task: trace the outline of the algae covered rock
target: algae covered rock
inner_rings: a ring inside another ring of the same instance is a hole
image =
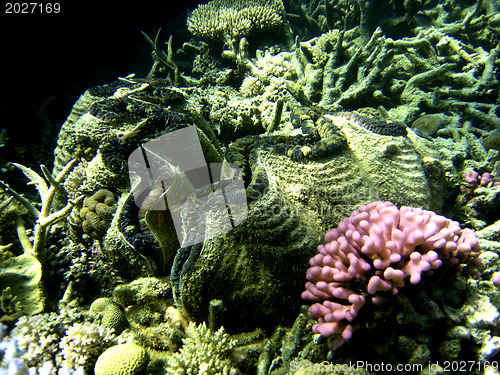
[[[99,356],[95,365],[94,370],[95,375],[136,375],[143,374],[148,364],[148,355],[145,349],[138,345],[133,343],[127,343],[123,344],[117,345],[109,348]]]
[[[42,266],[38,259],[32,255],[28,254],[23,254],[18,256],[9,258],[1,263],[2,271],[0,275],[0,290],[5,291],[8,287],[9,293],[16,303],[20,303],[21,311],[29,315],[32,315],[43,311],[44,307],[44,297],[41,284],[42,270]],[[2,301],[2,307],[4,307],[4,301]]]

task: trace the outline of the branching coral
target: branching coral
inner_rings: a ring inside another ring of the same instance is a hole
[[[0,180],[0,187],[7,194],[13,197],[16,201],[27,209],[30,214],[36,218],[33,244],[29,239],[21,215],[16,216],[16,223],[17,235],[23,249],[23,254],[6,260],[2,267],[12,270],[10,276],[4,279],[2,283],[3,287],[12,287],[16,295],[21,302],[24,312],[31,314],[41,312],[44,308],[44,301],[41,282],[42,272],[42,262],[45,257],[45,242],[51,226],[67,217],[71,212],[74,206],[83,199],[83,195],[73,200],[67,200],[65,207],[54,211],[54,199],[57,193],[66,197],[66,193],[62,185],[62,181],[75,165],[78,159],[73,159],[54,178],[44,165],[40,166],[45,179],[29,168],[19,164],[14,164],[30,179],[30,183],[35,185],[41,199],[41,210],[36,209],[29,201]]]
[[[202,39],[216,39],[223,40],[227,38],[248,36],[253,31],[271,29],[279,26],[283,24],[284,6],[280,0],[212,0],[207,4],[199,5],[188,18],[187,23],[188,29],[193,35]]]
[[[178,352],[169,357],[167,367],[167,372],[176,374],[195,373],[212,373],[229,374],[236,373],[236,369],[232,368],[232,366],[228,356],[236,343],[225,331],[222,327],[216,332],[210,331],[204,323],[198,325],[190,323],[186,333],[189,336],[183,340],[184,345]]]
[[[76,164],[79,160],[73,159],[58,173],[56,177],[53,177],[46,167],[42,165],[41,169],[45,178],[43,178],[31,169],[19,164],[13,164],[17,167],[29,178],[31,184],[35,185],[41,199],[41,210],[39,211],[28,201],[9,187],[8,185],[0,181],[0,186],[7,194],[12,196],[22,205],[28,209],[29,213],[36,217],[34,240],[32,245],[22,233],[24,226],[20,221],[18,225],[19,229],[18,234],[25,253],[33,254],[35,256],[39,256],[43,249],[50,227],[54,224],[66,218],[71,212],[74,206],[82,200],[83,196],[68,201],[64,207],[52,213],[54,198],[57,192],[66,194],[61,184],[63,180]]]
[[[117,342],[116,336],[108,328],[87,322],[81,323],[75,322],[76,318],[63,315],[51,314],[40,314],[30,317],[21,317],[9,336],[15,341],[22,353],[21,358],[33,372],[43,366],[54,370],[63,368],[67,371],[76,371],[79,367],[89,371],[102,351]]]
[[[319,253],[310,260],[310,267],[307,273],[306,291],[302,293],[302,297],[307,300],[323,302],[313,304],[310,308],[311,314],[320,321],[313,327],[313,331],[327,337],[334,337],[333,347],[337,347],[352,337],[354,328],[352,324],[362,307],[371,299],[372,303],[379,304],[384,301],[384,292],[395,294],[405,285],[407,277],[412,285],[419,283],[424,273],[440,268],[444,264],[463,270],[461,265],[467,267],[470,272],[477,274],[475,270],[481,263],[478,258],[480,249],[474,232],[469,229],[461,229],[458,223],[431,212],[404,206],[400,209],[388,202],[374,202],[361,207],[339,223],[338,227],[331,230],[325,235],[326,244],[318,247]]]

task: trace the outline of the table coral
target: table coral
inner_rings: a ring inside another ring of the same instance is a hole
[[[408,278],[411,284],[419,283],[423,275],[441,267],[443,263],[461,272],[464,266],[471,274],[476,274],[475,269],[482,264],[477,257],[480,250],[476,236],[470,229],[461,229],[458,223],[429,211],[404,206],[399,209],[390,202],[374,202],[361,207],[339,223],[338,227],[328,231],[325,237],[326,244],[318,247],[318,253],[310,261],[311,266],[307,272],[306,291],[302,293],[302,298],[312,301],[322,301],[311,306],[310,311],[314,318],[318,318],[318,323],[313,327],[313,331],[327,337],[334,336],[333,346],[337,347],[352,337],[354,327],[352,323],[363,306],[370,300],[376,305],[384,301],[384,292],[395,294],[404,286]]]
[[[239,0],[235,1],[223,0],[213,0],[208,3],[200,5],[192,12],[187,21],[188,30],[195,36],[204,39],[223,39],[238,36],[247,36],[253,31],[270,29],[278,27],[284,23],[284,7],[281,0]]]

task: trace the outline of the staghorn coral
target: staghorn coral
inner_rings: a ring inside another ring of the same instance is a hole
[[[31,169],[20,164],[14,164],[30,180],[29,184],[35,185],[41,201],[40,211],[29,201],[0,180],[0,188],[37,220],[33,230],[33,241],[29,237],[21,213],[17,213],[14,218],[18,240],[23,250],[22,254],[15,257],[10,257],[3,262],[2,266],[10,271],[4,273],[0,285],[2,289],[9,287],[19,301],[24,312],[31,315],[43,311],[45,304],[42,281],[42,263],[46,256],[46,241],[52,226],[66,218],[77,204],[84,198],[81,196],[73,200],[66,198],[66,192],[62,185],[63,181],[79,160],[75,159],[69,161],[59,173],[54,177],[45,166],[41,165],[43,177]],[[65,198],[63,207],[58,209],[55,200],[56,194]],[[3,207],[11,202],[7,200]]]
[[[57,222],[66,218],[71,212],[74,206],[78,204],[83,198],[83,195],[73,200],[68,200],[65,206],[54,212],[54,198],[57,192],[64,191],[61,185],[67,174],[71,171],[78,161],[78,159],[71,159],[55,177],[54,177],[43,164],[41,167],[43,177],[34,171],[20,164],[13,164],[23,172],[25,176],[29,179],[31,184],[35,185],[41,200],[41,210],[39,211],[28,201],[9,187],[4,182],[0,181],[0,188],[5,191],[8,195],[12,196],[23,206],[28,209],[29,213],[37,218],[34,230],[35,231],[33,244],[21,234],[24,225],[21,221],[18,225],[23,227],[19,228],[18,235],[21,236],[20,241],[26,254],[31,254],[35,256],[41,256],[50,227]]]
[[[462,230],[457,223],[429,211],[407,207],[398,208],[389,202],[375,202],[361,207],[339,223],[338,227],[329,231],[325,236],[326,244],[318,247],[319,253],[310,260],[311,267],[307,273],[306,291],[301,294],[303,299],[324,302],[311,305],[310,310],[312,316],[319,319],[319,323],[313,326],[313,331],[327,337],[333,336],[333,347],[336,348],[352,337],[353,328],[351,324],[369,299],[375,304],[381,304],[385,299],[383,293],[389,291],[395,295],[405,284],[405,280],[408,276],[412,285],[419,283],[423,273],[440,268],[443,262],[461,271],[463,264],[471,274],[479,275],[475,269],[482,265],[478,258],[480,249],[474,232],[469,229]]]

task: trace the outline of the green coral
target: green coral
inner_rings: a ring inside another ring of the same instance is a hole
[[[111,347],[99,356],[95,365],[94,370],[95,375],[137,375],[143,373],[147,366],[149,360],[147,352],[143,347],[133,343],[126,343]]]
[[[118,334],[124,330],[128,323],[125,315],[122,306],[117,303],[110,298],[99,298],[92,303],[89,310],[90,315],[104,326],[114,330]]]
[[[216,333],[209,330],[205,323],[198,325],[190,322],[186,333],[189,336],[183,340],[184,345],[179,351],[168,358],[167,365],[167,373],[180,374],[190,373],[195,374],[201,373],[208,374],[228,374],[236,371],[232,366],[229,357],[230,352],[236,346],[236,341],[231,339],[222,326]]]
[[[80,216],[82,220],[81,224],[84,232],[94,238],[99,239],[104,235],[110,224],[114,213],[116,211],[117,205],[115,198],[112,192],[106,189],[100,189],[91,196],[84,199],[82,208],[80,211]]]
[[[196,37],[209,40],[214,39],[222,40],[228,37],[239,37],[248,36],[252,31],[270,29],[281,26],[284,21],[284,8],[283,3],[279,0],[214,0],[206,4],[203,4],[194,10],[187,20],[188,30]]]
[[[21,317],[10,334],[10,338],[15,341],[22,353],[21,358],[27,366],[35,370],[44,363],[55,365],[54,374],[58,368],[64,368],[73,371],[83,368],[88,374],[100,353],[110,346],[116,344],[116,337],[107,327],[89,322],[76,322],[82,318],[75,310],[68,314],[59,314],[54,313],[40,314],[29,317]]]

